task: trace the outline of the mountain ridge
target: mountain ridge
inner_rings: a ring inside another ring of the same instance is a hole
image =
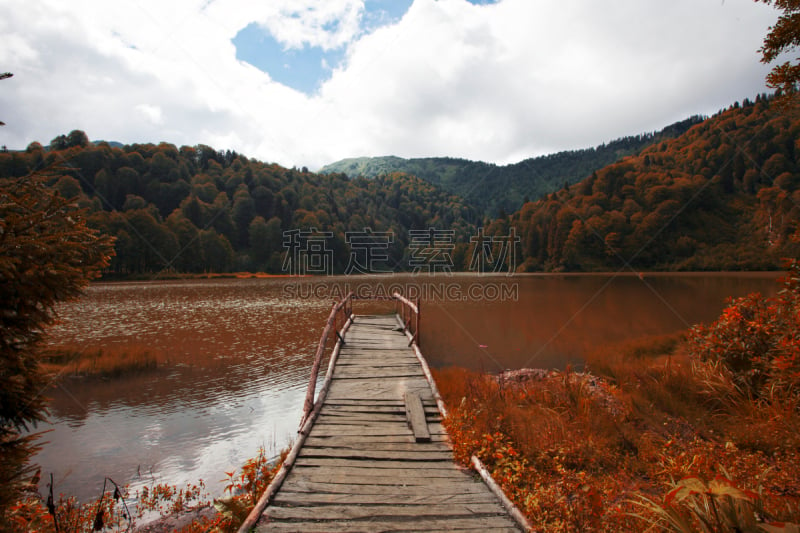
[[[322,174],[341,173],[351,178],[361,176],[369,179],[381,175],[399,172],[414,175],[447,191],[461,197],[485,216],[494,217],[504,213],[516,211],[526,200],[535,199],[588,177],[592,172],[613,163],[622,158],[639,152],[654,143],[679,136],[693,126],[702,122],[706,117],[696,115],[669,125],[655,132],[623,137],[590,148],[564,151],[525,159],[516,163],[504,165],[460,158],[446,157],[404,158],[396,156],[362,157],[348,158],[323,166],[318,172]]]

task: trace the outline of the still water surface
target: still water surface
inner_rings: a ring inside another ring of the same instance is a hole
[[[580,364],[582,355],[596,346],[642,336],[675,332],[695,323],[713,320],[724,306],[726,297],[756,292],[774,294],[776,274],[765,274],[611,275],[543,275],[492,277],[468,275],[376,278],[334,277],[315,280],[278,278],[108,283],[92,285],[83,299],[60,309],[61,323],[51,330],[52,341],[93,348],[117,344],[147,346],[167,356],[169,364],[156,371],[109,380],[63,379],[46,393],[52,399],[46,444],[35,458],[46,475],[55,472],[55,490],[86,500],[98,497],[105,476],[136,487],[156,481],[182,484],[203,478],[213,495],[221,496],[223,473],[241,464],[263,445],[273,455],[290,443],[296,431],[314,351],[334,297],[350,290],[363,294],[383,294],[397,286],[422,297],[422,349],[433,366],[457,365],[490,371],[527,367],[562,367],[568,362]],[[384,304],[356,302],[356,313],[391,309]]]

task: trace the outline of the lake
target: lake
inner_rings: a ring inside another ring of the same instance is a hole
[[[755,292],[775,294],[777,273],[646,274],[640,275],[587,274],[490,276],[468,275],[237,279],[100,283],[90,286],[84,299],[59,307],[60,322],[50,330],[51,342],[93,348],[118,344],[145,346],[164,355],[170,362],[160,369],[113,379],[63,379],[46,391],[51,400],[51,423],[43,425],[46,443],[34,460],[42,466],[44,480],[54,473],[56,491],[87,501],[99,496],[105,476],[136,487],[157,481],[182,484],[203,479],[213,496],[221,496],[223,475],[254,455],[261,445],[272,455],[289,445],[296,432],[315,348],[334,299],[352,290],[359,296],[387,295],[396,288],[422,300],[421,348],[433,367],[456,365],[493,372],[524,367],[562,368],[568,363],[580,365],[583,355],[596,346],[643,336],[670,333],[716,318],[728,297]],[[356,313],[390,311],[388,303],[357,301]]]

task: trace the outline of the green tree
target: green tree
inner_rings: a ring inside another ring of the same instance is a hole
[[[188,220],[180,210],[175,210],[168,218],[166,222],[168,226],[177,239],[180,250],[179,255],[173,260],[173,265],[177,270],[185,272],[202,272],[203,268],[203,252],[199,238],[199,231],[197,227]]]
[[[46,404],[41,395],[43,378],[38,367],[36,352],[46,326],[54,321],[54,307],[59,302],[76,298],[84,287],[106,267],[113,252],[113,241],[88,227],[82,212],[44,184],[53,177],[40,173],[18,178],[0,178],[0,453],[0,522],[7,508],[19,495],[33,468],[26,463],[36,447],[34,435],[22,435],[46,417]]]
[[[262,216],[256,216],[249,225],[248,231],[250,247],[253,253],[253,257],[257,264],[257,268],[261,268],[270,256],[271,252],[269,245],[269,230],[266,222]]]
[[[233,262],[234,255],[232,247],[229,241],[224,235],[220,235],[213,230],[201,230],[199,234],[199,239],[203,254],[204,262],[205,266],[212,272],[225,272],[229,271]]]

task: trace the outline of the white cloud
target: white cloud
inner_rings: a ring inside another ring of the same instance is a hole
[[[709,113],[764,89],[763,78],[768,68],[758,62],[757,50],[776,14],[767,6],[747,0],[676,0],[556,1],[505,0],[486,6],[474,6],[463,0],[416,0],[403,19],[365,34],[360,26],[364,13],[363,0],[285,0],[254,3],[243,0],[101,2],[97,0],[7,0],[1,25],[0,69],[16,75],[0,83],[1,143],[17,149],[80,128],[93,138],[131,142],[203,143],[281,164],[314,167],[346,156],[394,154],[404,156],[444,155],[508,162],[545,152],[593,145],[624,135],[656,129],[695,113]],[[269,30],[284,47],[347,47],[347,57],[315,95],[308,96],[274,82],[268,74],[237,60],[232,38],[253,21]]]
[[[139,104],[134,108],[138,111],[150,122],[154,125],[159,125],[163,124],[162,112],[160,107],[148,104]]]

